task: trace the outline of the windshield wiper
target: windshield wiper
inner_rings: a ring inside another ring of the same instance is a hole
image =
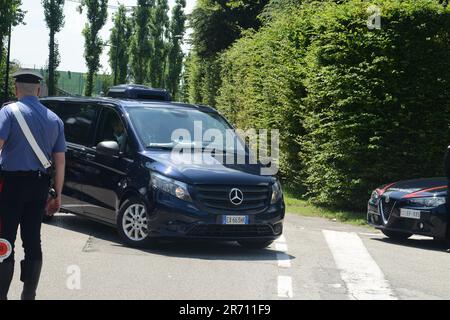
[[[175,146],[173,142],[171,143],[151,143],[146,146],[146,148],[151,149],[159,149],[168,150],[172,150],[174,147]]]
[[[213,152],[213,153],[222,154],[228,154],[226,153],[235,154],[239,154],[241,151],[235,148],[231,149],[221,148],[216,148],[208,143],[204,143],[201,145],[200,143],[192,142],[173,141],[168,143],[151,143],[146,146],[146,148],[151,149],[173,150],[175,147],[186,148],[192,148],[194,150],[198,149],[204,151],[210,146]],[[243,154],[247,154],[246,150],[242,150]]]
[[[181,142],[171,141],[173,142],[165,143],[151,143],[146,146],[146,148],[155,149],[160,149],[171,150],[175,148],[176,147],[195,147],[195,143],[193,142]]]
[[[230,148],[216,147],[213,145],[210,144],[214,142],[215,141],[208,141],[203,143],[203,148],[201,149],[205,150],[208,149],[214,151],[214,153],[225,154],[238,154],[242,152],[242,153],[246,154],[248,153],[244,150],[246,149]]]

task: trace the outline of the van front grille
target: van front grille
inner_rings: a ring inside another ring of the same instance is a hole
[[[248,214],[256,214],[265,210],[268,206],[271,194],[269,186],[232,186],[210,185],[201,185],[196,187],[196,200],[207,210],[219,211],[217,213],[223,213],[225,211],[244,212]],[[242,193],[242,203],[234,205],[230,198],[230,193],[235,188],[240,190]]]

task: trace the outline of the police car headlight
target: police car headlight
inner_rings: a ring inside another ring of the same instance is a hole
[[[280,183],[278,182],[280,181],[276,181],[272,186],[272,191],[271,204],[275,204],[276,203],[282,199],[282,188]]]
[[[377,191],[373,191],[371,195],[370,200],[373,202],[377,202],[380,197],[379,193]]]
[[[415,205],[413,206],[433,207],[437,207],[446,203],[446,198],[444,197],[425,197],[423,198],[415,198],[409,199],[408,204]]]
[[[154,188],[170,194],[174,196],[179,199],[186,201],[192,201],[191,197],[189,193],[187,184],[164,176],[157,173],[151,173],[151,186]]]

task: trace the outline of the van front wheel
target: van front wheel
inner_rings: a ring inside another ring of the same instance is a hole
[[[147,207],[144,203],[136,197],[133,197],[126,200],[121,207],[117,219],[117,225],[119,233],[122,239],[128,246],[135,247],[142,247],[150,244],[148,225]]]

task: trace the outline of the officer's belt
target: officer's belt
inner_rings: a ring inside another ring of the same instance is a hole
[[[0,174],[0,176],[5,177],[16,177],[35,178],[50,178],[50,175],[41,171],[1,171]]]

